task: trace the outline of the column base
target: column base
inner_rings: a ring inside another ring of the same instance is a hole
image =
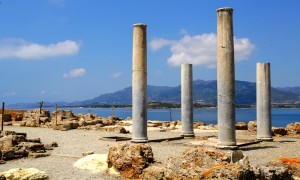
[[[219,149],[230,150],[234,150],[238,149],[238,145],[237,147],[236,142],[232,141],[234,142],[221,142],[219,141],[217,145],[218,150]]]
[[[218,150],[219,149],[228,150],[237,150],[238,148],[239,147],[235,145],[231,146],[221,145],[217,145]]]
[[[142,138],[144,139],[133,139],[132,138],[131,143],[148,143],[148,139],[146,138],[147,139]]]
[[[272,137],[259,137],[261,138],[256,138],[257,140],[266,141],[273,141],[275,139]]]
[[[195,134],[183,134],[180,136],[185,138],[183,139],[194,139],[195,138]]]

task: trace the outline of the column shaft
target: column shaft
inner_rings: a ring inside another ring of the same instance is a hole
[[[193,124],[193,81],[192,64],[182,64],[181,67],[181,111],[182,131],[182,135],[185,137],[194,137]]]
[[[257,139],[265,140],[267,141],[271,141],[273,140],[271,127],[272,127],[271,116],[271,91],[270,70],[270,63],[257,63],[257,80],[256,84],[257,92],[257,96],[256,102],[257,100],[257,107],[256,105],[257,111]]]
[[[134,24],[133,27],[133,63],[132,86],[132,140],[130,141],[140,143],[148,142],[147,133],[147,49],[146,28],[146,24]]]
[[[235,120],[235,78],[234,55],[233,28],[232,15],[233,17],[233,8],[221,8],[217,10],[217,17],[218,21],[217,32],[218,37],[217,52],[217,74],[218,96],[218,148],[225,148],[232,149],[236,148]]]

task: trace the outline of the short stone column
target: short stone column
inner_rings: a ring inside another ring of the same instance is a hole
[[[218,148],[227,149],[233,149],[237,148],[236,144],[235,121],[235,77],[234,54],[233,27],[232,19],[233,13],[233,8],[221,8],[217,10],[217,68],[217,73],[218,107]]]
[[[272,129],[271,114],[271,91],[270,70],[270,63],[257,63],[256,92],[257,93],[256,97],[257,125],[257,139],[267,141],[271,141],[273,140],[271,127]]]
[[[131,142],[138,143],[143,143],[148,142],[147,133],[147,45],[146,30],[147,26],[144,24],[134,24],[133,27],[133,63],[132,86],[132,138]]]
[[[194,137],[193,124],[193,81],[192,64],[182,64],[181,67],[181,111],[182,131],[182,136],[185,137]]]

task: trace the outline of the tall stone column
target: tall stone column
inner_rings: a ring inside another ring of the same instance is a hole
[[[271,116],[271,91],[270,70],[270,63],[257,63],[256,92],[257,93],[256,98],[257,103],[256,107],[257,113],[257,139],[263,140],[266,141],[271,141],[273,140],[271,127],[272,127]]]
[[[132,86],[132,138],[131,142],[138,143],[143,143],[148,142],[147,133],[147,44],[146,31],[147,25],[143,24],[134,24],[133,27],[133,63]]]
[[[182,131],[182,136],[185,137],[194,137],[193,124],[193,81],[192,64],[182,64],[181,67],[181,111]]]
[[[233,29],[233,21],[232,23],[233,9],[231,8],[221,8],[217,10],[217,18],[218,22],[217,27],[217,72],[218,106],[218,148],[229,149],[233,149],[237,148],[236,144],[235,123],[235,77],[234,54]]]

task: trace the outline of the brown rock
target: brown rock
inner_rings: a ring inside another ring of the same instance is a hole
[[[147,126],[150,127],[157,127],[162,126],[162,122],[158,121],[148,121]]]
[[[281,135],[282,136],[287,135],[287,130],[284,128],[274,128],[273,130],[272,128],[273,134],[277,135]]]
[[[40,117],[39,119],[41,123],[44,123],[51,122],[50,118],[45,116],[46,117]]]
[[[300,122],[296,122],[294,123],[288,124],[286,128],[288,132],[288,134],[293,135],[295,135],[300,134]]]
[[[4,114],[3,119],[4,121],[2,122],[11,122],[12,121],[12,117],[11,114]],[[0,114],[0,119],[2,119],[2,114]]]
[[[103,131],[111,132],[115,132],[125,134],[129,132],[123,127],[121,126],[106,126],[104,127],[99,127],[96,129]]]
[[[248,130],[248,125],[244,122],[237,122],[235,126],[236,128],[236,130]]]
[[[92,114],[88,113],[85,115],[84,114],[84,118],[86,121],[93,120],[94,120],[96,116]]]
[[[248,126],[248,130],[251,131],[257,131],[257,121],[255,120],[251,121],[249,121]]]
[[[19,112],[11,112],[12,121],[22,121],[23,117],[23,113]]]
[[[65,131],[71,130],[72,128],[72,122],[66,121],[68,122],[64,122],[64,124],[60,125],[60,130]]]
[[[125,144],[121,145],[118,145],[109,149],[108,157],[107,161],[108,165],[108,167],[115,167],[119,172],[120,170],[121,175],[127,178],[140,178],[144,168],[148,167],[154,160],[151,146],[148,144]]]
[[[259,179],[263,179],[278,180],[282,179],[291,180],[293,179],[291,174],[288,168],[282,167],[269,166],[265,167],[260,167],[260,174]]]
[[[278,158],[278,159],[273,161],[269,163],[269,166],[282,167],[284,167],[290,170],[294,177],[300,178],[300,158],[294,157],[295,158],[284,157],[280,157],[282,158]]]
[[[41,143],[41,139],[39,138],[34,138],[32,139],[27,139],[26,141],[28,142]]]
[[[45,150],[53,150],[53,147],[58,147],[58,146],[57,142],[51,142],[53,143],[45,144],[44,148],[45,146]]]
[[[28,156],[32,158],[36,158],[49,156],[51,154],[47,153],[43,153],[29,152]]]
[[[258,168],[251,167],[247,162],[243,166],[238,160],[242,157],[239,151],[235,152],[239,158],[235,159],[237,163],[229,163],[228,161],[224,161],[221,159],[230,159],[225,157],[224,155],[216,150],[192,149],[186,149],[180,156],[172,157],[168,158],[167,164],[163,165],[159,165],[155,164],[150,166],[143,171],[143,178],[146,179],[254,179],[291,179],[287,168],[275,168],[257,167]]]
[[[22,149],[26,150],[27,151],[31,151],[35,152],[37,151],[41,151],[45,152],[45,150],[44,145],[40,143],[26,142],[22,142],[17,145],[17,146],[21,148]]]
[[[170,127],[170,122],[163,122],[162,125],[163,129],[164,128]]]
[[[153,165],[155,166],[150,166],[143,170],[142,179],[156,180],[160,180],[167,179],[164,177],[168,176],[165,174],[171,174],[171,172],[168,172],[169,170],[165,168],[158,165]]]
[[[243,151],[238,150],[234,150],[230,152],[229,151],[230,161],[230,162],[235,163],[244,158],[244,156],[242,152]]]
[[[28,157],[28,153],[30,153],[24,149],[23,150],[19,150],[15,151],[15,158],[17,158]]]
[[[26,126],[26,121],[20,121],[19,124],[21,126]]]
[[[29,127],[39,127],[40,123],[39,124],[39,119],[28,119],[26,122],[26,126]]]
[[[71,110],[57,110],[59,111],[54,111],[52,114],[51,118],[51,122],[55,123],[57,119],[57,124],[63,124],[64,121],[69,121],[78,120],[78,117],[75,116]],[[68,130],[68,128],[63,128],[60,130]]]
[[[104,126],[115,125],[116,123],[115,119],[111,118],[103,118],[102,121],[102,123]]]
[[[203,122],[194,122],[193,125],[194,128],[198,128],[199,126],[203,126],[207,125]]]
[[[13,135],[7,135],[9,136],[5,136],[1,138],[0,139],[0,150],[10,150],[14,145],[13,139]]]
[[[1,150],[2,158],[0,159],[7,161],[7,160],[11,160],[15,158],[15,151],[13,150]]]
[[[0,137],[11,135],[15,135],[18,134],[14,131],[0,131],[1,133]]]
[[[177,121],[173,121],[175,122],[170,122],[170,127],[168,128],[172,129],[175,129],[177,124]]]
[[[58,147],[58,143],[55,141],[52,142],[48,144],[48,145],[52,147]]]

